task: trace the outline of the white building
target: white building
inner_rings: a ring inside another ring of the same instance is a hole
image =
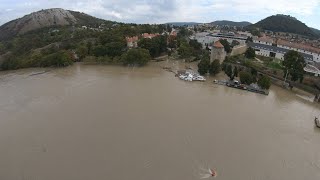
[[[197,33],[193,36],[190,37],[190,39],[193,39],[202,44],[203,48],[207,48],[205,47],[208,46],[214,43],[215,41],[213,37],[209,36],[210,33],[206,32],[200,32],[202,33]]]
[[[316,75],[317,76],[320,74],[319,65],[320,64],[318,59],[319,55],[319,54],[310,52],[303,49],[291,47],[287,46],[289,45],[284,45],[284,43],[280,42],[280,44],[277,44],[271,39],[265,37],[263,38],[253,38],[253,42],[252,43],[248,43],[248,45],[254,49],[255,49],[256,56],[257,55],[276,58],[280,60],[284,60],[284,56],[288,51],[293,50],[300,52],[300,53],[304,58],[308,65],[305,67],[305,71]]]
[[[211,45],[215,42],[220,40],[221,39],[225,39],[231,44],[234,40],[239,42],[241,46],[246,44],[247,36],[231,33],[216,33],[200,32],[202,33],[197,33],[193,36],[190,37],[190,39],[194,39],[201,43],[203,47],[204,48]]]

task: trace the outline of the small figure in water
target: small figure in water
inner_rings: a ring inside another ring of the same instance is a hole
[[[216,177],[217,173],[216,174],[215,170],[211,169],[213,170],[209,169],[209,171],[211,175],[211,177]]]
[[[217,172],[215,170],[211,169],[205,169],[207,170],[204,169],[202,170],[206,172],[203,174],[201,172],[200,176],[201,175],[200,179],[205,179],[213,177],[216,177],[217,176]]]

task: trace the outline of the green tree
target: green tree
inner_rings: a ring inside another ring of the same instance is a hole
[[[227,65],[225,72],[226,74],[230,79],[231,80],[235,79],[234,78],[232,67],[232,65]]]
[[[182,59],[183,58],[187,58],[191,57],[192,53],[192,49],[189,44],[183,41],[181,41],[180,48],[179,46],[178,52]]]
[[[226,63],[222,63],[221,67],[222,66],[221,70],[222,68],[222,72],[223,70],[225,72],[227,68],[227,64]]]
[[[210,65],[209,72],[211,75],[215,75],[219,73],[221,70],[221,66],[219,60],[217,60],[217,59],[213,61]]]
[[[270,78],[266,76],[262,76],[258,81],[257,84],[263,89],[269,89],[271,85],[271,82]]]
[[[88,54],[88,50],[87,46],[82,45],[78,47],[76,51],[80,59],[82,59]]]
[[[95,46],[92,51],[93,51],[93,55],[97,57],[101,56],[105,56],[107,53],[105,47],[102,45],[97,45],[99,46]]]
[[[190,46],[196,50],[201,50],[202,48],[202,44],[200,43],[196,40],[190,40],[189,43]]]
[[[131,49],[126,52],[126,53],[121,56],[121,61],[122,61],[124,65],[137,65],[142,66],[148,63],[148,62],[151,58],[149,51],[145,49],[139,48],[135,49]]]
[[[239,43],[241,42],[234,40],[233,40],[231,44],[232,47],[234,47],[241,44]]]
[[[305,65],[306,67],[306,63],[303,56],[298,52],[296,51],[290,50],[284,55],[284,59],[283,64],[285,68],[284,70],[284,74],[286,74],[288,70],[288,72],[291,77],[291,80],[294,81],[300,80],[301,81],[303,80],[304,70]]]
[[[234,72],[233,70],[234,74],[235,75],[233,76],[238,77],[238,72],[239,74],[238,69],[236,65],[234,68]]]
[[[124,48],[125,48],[125,44],[121,42],[113,42],[105,44],[105,48],[106,54],[107,55],[111,57],[119,56],[121,55]]]
[[[101,64],[105,64],[113,62],[112,61],[112,59],[106,55],[107,56],[101,56],[96,58],[96,61]]]
[[[231,53],[232,50],[229,42],[225,39],[220,39],[220,43],[224,46],[224,48],[227,53]]]
[[[247,72],[243,71],[242,70],[239,74],[241,83],[243,83],[249,85],[252,83],[253,83],[253,78],[251,74]]]
[[[249,59],[254,59],[256,55],[255,52],[256,51],[252,48],[250,47],[246,50],[245,55],[245,57]]]
[[[151,39],[147,38],[145,38],[141,39],[138,43],[138,46],[145,49],[149,50],[150,54],[152,57],[156,57],[160,55],[162,54],[160,53],[166,52],[167,48],[167,40],[166,36],[158,36]]]
[[[252,76],[257,76],[258,74],[257,70],[255,68],[251,68],[251,72]]]
[[[181,27],[178,33],[178,37],[181,38],[186,37],[190,35],[190,32],[188,31],[189,30],[184,27]]]
[[[253,42],[253,38],[252,37],[248,37],[246,41],[246,43],[251,42]]]
[[[177,40],[176,36],[169,36],[168,39],[168,47],[171,48],[177,48]]]
[[[92,42],[89,41],[89,43],[88,41],[86,45],[88,50],[87,54],[90,55],[91,55],[92,51]]]
[[[257,76],[258,76],[258,72],[255,68],[251,68],[252,81],[255,82],[256,82]]]
[[[73,64],[73,61],[71,57],[71,53],[64,50],[63,50],[56,52],[43,57],[41,60],[40,65],[42,67],[48,67],[52,66],[59,67],[69,66],[69,65]]]
[[[198,67],[198,71],[200,75],[206,75],[204,74],[208,73],[210,65],[210,60],[208,59],[203,59],[199,62]]]

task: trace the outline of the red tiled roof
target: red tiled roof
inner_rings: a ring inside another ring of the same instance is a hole
[[[126,41],[129,42],[133,42],[138,41],[139,37],[138,39],[138,36],[134,36],[132,37],[126,37]]]
[[[154,34],[144,33],[142,35],[143,38],[153,38],[160,35],[159,33]]]
[[[173,31],[169,34],[172,36],[177,36],[177,32],[175,31]]]
[[[221,43],[220,41],[216,41],[213,46],[213,47],[220,48],[224,48],[224,47]]]

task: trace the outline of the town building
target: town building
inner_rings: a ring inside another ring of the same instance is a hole
[[[127,47],[130,48],[134,48],[138,47],[138,43],[139,37],[138,36],[134,36],[132,37],[126,37]]]
[[[256,54],[262,56],[275,58],[280,60],[284,60],[284,56],[288,51],[293,50],[298,51],[304,58],[307,64],[307,65],[304,69],[306,72],[311,73],[317,76],[320,74],[320,57],[319,53],[320,53],[318,49],[305,45],[295,43],[291,43],[287,41],[281,40],[274,40],[271,38],[266,37],[262,37],[260,38],[253,38],[253,42],[248,43],[248,45],[254,49]]]
[[[160,34],[158,33],[154,34],[144,33],[142,35],[143,38],[147,38],[151,39],[155,37],[160,36]]]
[[[212,62],[217,59],[221,63],[223,62],[226,56],[226,53],[224,47],[221,43],[220,41],[216,41],[213,45],[211,51],[210,62]]]
[[[246,45],[246,40],[249,37],[243,34],[236,34],[232,32],[226,33],[222,33],[218,32],[214,33],[205,32],[201,32],[199,33],[195,33],[192,37],[191,35],[190,39],[194,39],[198,42],[202,44],[203,48],[207,48],[206,47],[211,45],[215,42],[220,40],[221,39],[226,39],[230,44],[234,41],[238,41],[240,46],[242,46]]]
[[[126,37],[127,47],[130,48],[137,48],[138,46],[138,42],[140,38],[146,38],[151,39],[155,37],[160,36],[160,34],[159,33],[151,34],[147,33],[143,33],[142,35],[141,33],[141,36]]]
[[[210,33],[206,32],[201,32],[199,33],[195,33],[192,37],[191,35],[190,39],[197,40],[197,42],[201,43],[203,48],[207,48],[205,47],[209,46],[214,43],[215,39],[216,38],[214,38],[210,36],[209,37]]]

